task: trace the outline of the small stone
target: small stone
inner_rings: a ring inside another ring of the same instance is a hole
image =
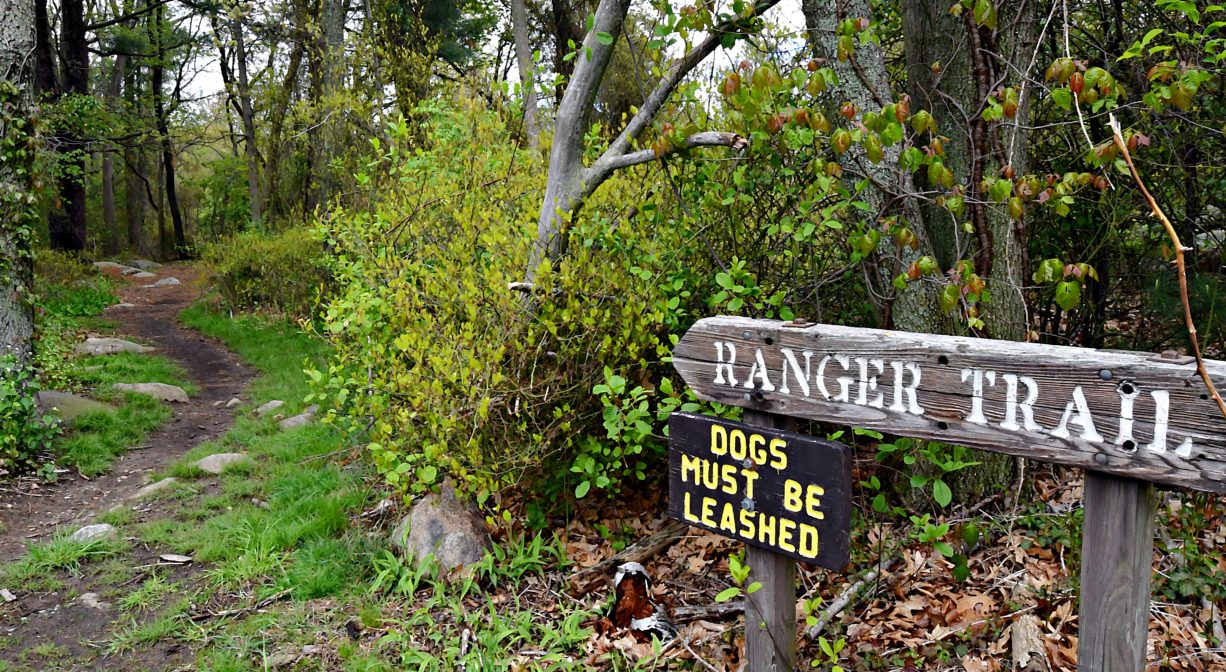
[[[256,408],[254,412],[256,416],[261,417],[278,408],[284,406],[285,402],[281,400],[272,400]]]
[[[146,485],[131,496],[132,499],[142,499],[163,491],[174,487],[180,481],[173,477],[169,477]]]
[[[143,285],[142,288],[156,288],[168,286],[176,286],[181,284],[177,278],[173,277],[167,277],[147,285]]]
[[[303,426],[307,424],[313,420],[315,414],[314,410],[308,409],[302,413],[282,420],[279,424],[281,429],[290,429]]]
[[[481,516],[466,503],[459,500],[452,487],[444,486],[439,494],[430,493],[419,501],[393,531],[391,542],[398,548],[421,560],[432,553],[441,567],[446,570],[472,565],[482,560],[490,541]]]
[[[242,403],[240,399],[235,397],[229,400],[225,405],[226,408],[232,408],[241,404]]]
[[[174,564],[187,564],[192,562],[193,558],[190,556],[175,554],[163,554],[159,556],[162,561]]]
[[[268,657],[264,661],[265,668],[272,670],[287,668],[297,662],[298,656],[291,652],[281,652]]]
[[[141,345],[127,340],[115,338],[108,338],[90,337],[83,343],[77,345],[75,351],[80,354],[89,355],[108,355],[123,352],[129,352],[139,354],[143,354],[155,351],[156,348]]]
[[[127,266],[129,267],[122,267],[120,273],[124,276],[135,275],[143,272],[141,269],[133,267]]]
[[[112,525],[103,523],[88,525],[77,530],[68,539],[78,542],[89,542],[103,539],[111,537],[115,535],[117,531]]]
[[[213,407],[219,407],[223,404],[223,400],[217,400],[212,403]]]
[[[318,654],[322,651],[322,647],[315,645],[304,645],[301,650],[301,654],[304,656],[313,656]]]
[[[98,593],[88,592],[81,595],[77,600],[84,606],[98,610],[106,610],[110,605],[100,600],[97,594]]]
[[[123,269],[127,267],[122,264],[106,261],[99,261],[97,262],[93,262],[93,266],[98,269],[102,270],[109,269]]]
[[[40,409],[45,413],[57,415],[65,424],[71,424],[78,418],[86,414],[111,411],[115,410],[114,406],[70,393],[43,390],[36,393],[36,402]]]
[[[7,589],[0,589],[0,599],[3,599],[4,602],[9,603],[17,600],[16,596],[12,592]]]
[[[136,304],[125,302],[120,302],[122,303],[113,304],[105,308],[104,312],[113,310],[122,309],[132,308],[136,307]]]
[[[162,264],[146,259],[132,259],[128,265],[130,266],[145,270],[160,268]]]
[[[187,403],[189,399],[185,391],[181,387],[160,383],[149,382],[132,384],[124,383],[117,383],[112,386],[114,390],[144,394],[162,401],[181,403]]]
[[[145,279],[152,278],[157,276],[157,274],[150,272],[137,270],[137,272],[131,275],[132,278],[137,279]]]
[[[215,475],[221,474],[228,467],[235,464],[248,462],[249,459],[245,453],[220,453],[207,456],[191,464],[193,466],[207,473]]]

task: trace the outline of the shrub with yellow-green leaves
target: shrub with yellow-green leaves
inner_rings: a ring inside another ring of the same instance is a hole
[[[311,318],[329,284],[324,242],[313,228],[299,227],[272,234],[252,231],[241,233],[207,247],[203,256],[205,264],[212,270],[212,281],[228,308],[271,310],[296,318]]]

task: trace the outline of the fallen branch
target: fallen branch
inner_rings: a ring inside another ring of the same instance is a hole
[[[1136,184],[1150,207],[1153,214],[1163,225],[1174,247],[1175,260],[1186,327],[1189,333],[1189,340],[1196,363],[1197,371],[1223,416],[1226,417],[1226,405],[1206,370],[1190,305],[1183,246],[1175,228],[1156,202],[1139,175],[1123,137],[1118,120],[1111,114],[1109,124],[1113,132],[1114,143],[1122,155]]]
[[[261,600],[253,605],[210,613],[201,613],[190,616],[190,620],[194,622],[199,622],[212,619],[242,616],[261,610],[274,603],[288,597],[292,591],[291,589],[285,589]]]
[[[1226,645],[1226,627],[1223,626],[1221,615],[1215,603],[1206,598],[1202,598],[1202,606],[1209,610],[1212,634],[1215,640],[1215,645],[1220,647]]]
[[[579,596],[591,591],[599,583],[609,580],[609,575],[617,566],[627,562],[645,563],[678,541],[688,529],[686,525],[678,521],[670,520],[653,534],[624,549],[612,557],[585,569],[579,570],[568,579],[571,595]]]
[[[862,588],[876,580],[880,573],[888,572],[897,561],[897,557],[890,560],[883,565],[868,572],[859,580],[843,591],[823,612],[814,625],[807,629],[806,634],[810,640],[816,640],[824,630],[827,625],[844,610],[858,595]]]
[[[683,606],[672,609],[672,620],[679,624],[700,620],[718,620],[742,613],[746,603],[742,600],[731,600],[726,602],[706,605]]]

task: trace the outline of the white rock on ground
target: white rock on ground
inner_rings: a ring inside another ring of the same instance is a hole
[[[105,308],[104,311],[105,312],[117,309],[123,309],[136,307],[136,304],[125,302],[120,302],[122,303],[113,304]]]
[[[83,343],[77,345],[75,349],[77,353],[88,355],[107,355],[122,352],[130,352],[140,354],[152,352],[157,348],[145,346],[122,339],[90,337]]]
[[[131,498],[137,500],[142,499],[172,488],[180,481],[172,476],[158,481],[150,483],[131,495]]]
[[[79,595],[78,601],[83,605],[90,608],[98,610],[104,610],[108,609],[110,605],[108,603],[101,601],[97,593],[90,592]]]
[[[129,384],[125,383],[118,383],[111,386],[116,390],[126,392],[134,392],[151,396],[161,401],[187,403],[189,399],[185,391],[177,386],[154,382]]]
[[[145,279],[150,278],[157,277],[157,274],[155,273],[144,271],[140,271],[138,268],[135,273],[131,275],[132,278],[137,279]]]
[[[180,285],[180,281],[174,277],[167,277],[147,285],[143,285],[142,288],[155,288]]]
[[[260,406],[254,410],[254,414],[259,417],[263,417],[272,411],[285,405],[285,402],[281,400],[272,400]]]
[[[63,392],[43,390],[36,393],[36,403],[43,412],[59,416],[63,422],[70,424],[84,414],[115,410],[114,406],[87,398]]]
[[[127,267],[122,264],[106,261],[93,262],[93,266],[98,269],[122,269]]]
[[[143,272],[141,269],[129,266],[121,267],[120,273],[124,276],[134,275]]]
[[[235,397],[229,400],[225,405],[226,408],[232,408],[241,404],[242,403],[240,399]]]
[[[88,542],[113,537],[116,533],[116,528],[109,524],[102,523],[85,526],[74,532],[68,539],[78,542]]]
[[[305,425],[312,421],[319,407],[313,404],[302,413],[282,420],[279,425],[281,429],[291,429]]]
[[[160,263],[145,259],[132,259],[128,265],[134,267],[144,270],[148,270],[162,267]]]
[[[221,474],[226,469],[235,464],[244,463],[250,460],[245,453],[218,453],[203,458],[193,463],[193,466],[207,473],[215,475]]]
[[[439,494],[432,493],[427,495],[414,505],[409,514],[397,526],[393,532],[391,541],[397,548],[421,560],[432,553],[442,569],[449,570],[457,567],[471,565],[481,561],[490,541],[481,516],[468,504],[458,499],[453,488],[445,485]]]

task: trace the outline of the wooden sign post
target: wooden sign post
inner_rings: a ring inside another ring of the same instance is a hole
[[[1144,671],[1154,513],[1153,483],[1226,494],[1226,424],[1189,358],[855,328],[730,317],[702,319],[691,328],[674,349],[674,366],[701,399],[747,408],[746,421],[766,427],[779,426],[781,416],[847,424],[903,436],[929,439],[1086,469],[1079,646],[1080,671],[1140,672]],[[1226,387],[1226,362],[1206,362],[1209,377]],[[777,566],[787,557],[769,552],[774,559],[753,555],[769,571],[788,572]],[[776,669],[789,669],[789,659],[776,657]],[[750,670],[771,669],[758,664],[750,657]],[[795,600],[790,581],[786,589],[787,600]],[[794,623],[785,628],[792,646]],[[747,612],[747,635],[755,629]]]

